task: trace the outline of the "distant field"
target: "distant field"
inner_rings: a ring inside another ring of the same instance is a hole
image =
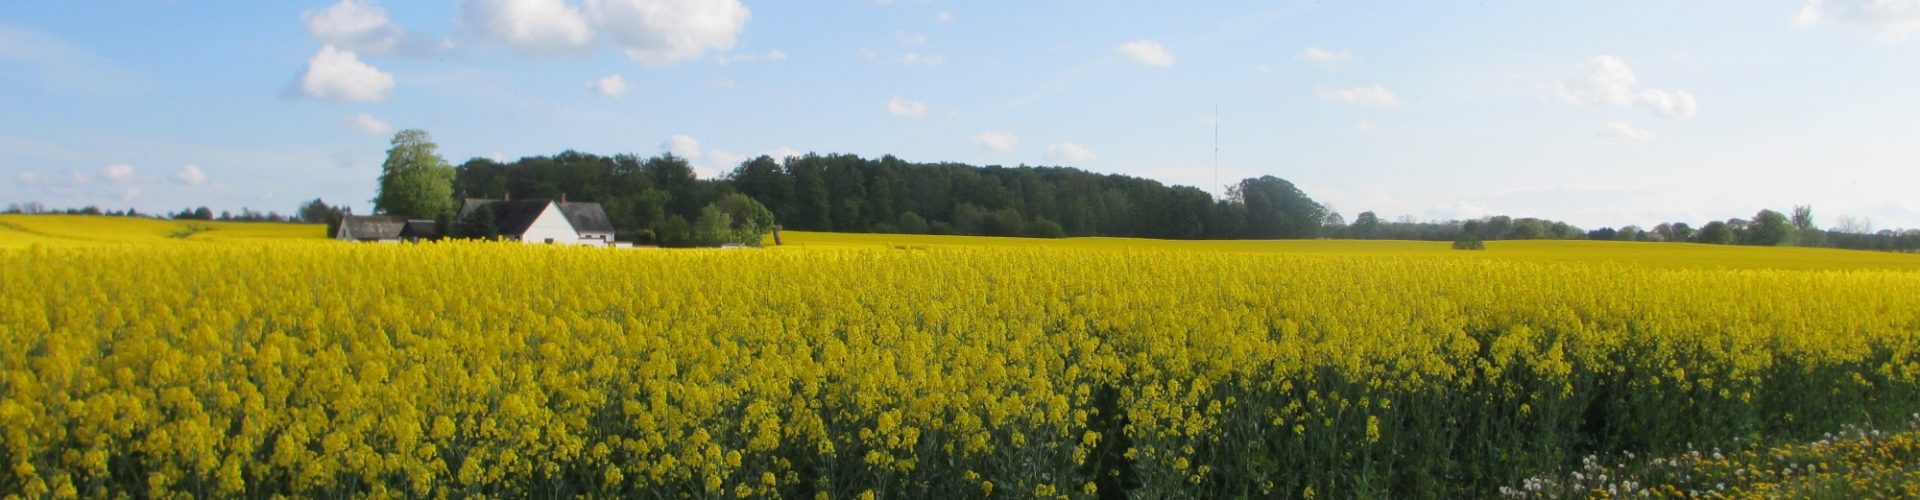
[[[1095,237],[1091,238],[1044,239],[965,236],[832,233],[785,231],[782,235],[783,248],[891,248],[902,249],[990,247],[1019,248],[1055,248],[1160,251],[1193,251],[1311,255],[1397,256],[1568,262],[1617,262],[1671,268],[1788,269],[1887,269],[1920,270],[1920,255],[1816,248],[1755,247],[1670,243],[1547,240],[1489,241],[1484,251],[1451,250],[1449,242],[1385,240],[1272,240],[1190,241]],[[764,244],[774,247],[770,235]]]
[[[141,218],[69,215],[0,215],[0,248],[19,247],[37,245],[61,247],[110,245],[134,243],[156,243],[262,241],[297,239],[319,239],[325,237],[325,225],[303,224],[167,220]]]
[[[813,249],[1049,248],[1103,250],[1180,251],[1268,254],[1432,257],[1563,262],[1618,262],[1668,268],[1788,269],[1881,269],[1920,270],[1920,255],[1813,248],[1783,248],[1664,243],[1540,240],[1487,242],[1487,251],[1453,251],[1447,242],[1384,240],[1271,240],[1191,241],[1101,237],[1056,239],[784,231],[782,246],[776,247],[770,234],[763,243],[776,250]],[[324,239],[324,225],[306,224],[185,221],[119,217],[58,215],[0,215],[0,249],[39,245],[53,247],[90,246],[136,243],[246,242]]]

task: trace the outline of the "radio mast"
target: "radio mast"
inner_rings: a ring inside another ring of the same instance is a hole
[[[1214,131],[1213,159],[1214,175],[1214,187],[1219,188],[1223,188],[1219,181],[1219,167],[1218,163],[1219,155],[1219,120],[1218,105],[1214,105],[1214,115],[1213,119]],[[1225,198],[1223,193],[1222,199]]]

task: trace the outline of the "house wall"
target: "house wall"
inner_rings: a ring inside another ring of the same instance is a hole
[[[540,214],[521,236],[521,242],[531,244],[545,244],[549,238],[556,244],[604,245],[611,240],[610,236],[605,240],[583,238],[567,220],[556,205],[549,203]]]

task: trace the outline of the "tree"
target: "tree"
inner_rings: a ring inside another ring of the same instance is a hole
[[[1357,238],[1369,238],[1373,237],[1381,226],[1381,222],[1376,213],[1371,211],[1365,211],[1358,214],[1350,227],[1350,232]]]
[[[926,220],[918,214],[909,211],[901,214],[897,227],[900,232],[908,234],[923,234],[928,232],[929,226]]]
[[[1248,238],[1307,238],[1316,235],[1326,215],[1326,208],[1315,202],[1290,182],[1270,175],[1254,179],[1246,179],[1229,191],[1231,199],[1246,205],[1248,217]]]
[[[454,168],[437,154],[437,146],[426,131],[415,129],[399,131],[393,138],[379,181],[379,193],[373,201],[375,212],[421,219],[433,219],[452,212],[455,208],[453,193]]]
[[[1696,241],[1700,243],[1725,245],[1735,243],[1736,235],[1728,223],[1721,221],[1712,221],[1703,226],[1697,234]]]
[[[333,224],[346,213],[345,207],[335,207],[327,204],[321,199],[316,198],[300,206],[296,215],[299,221],[310,224],[318,224],[322,223]]]
[[[1461,227],[1456,238],[1452,244],[1452,248],[1458,250],[1484,250],[1485,248],[1481,235],[1484,228],[1479,220],[1465,222]]]
[[[500,236],[495,211],[490,207],[484,206],[471,212],[456,222],[453,232],[453,236],[478,239],[494,239]]]
[[[692,232],[692,245],[709,247],[718,246],[724,243],[733,243],[738,241],[730,241],[733,235],[732,226],[734,222],[732,217],[712,203],[702,209],[700,217],[693,223]]]
[[[760,203],[743,194],[733,193],[723,196],[711,205],[730,217],[730,234],[724,239],[729,242],[738,242],[757,247],[761,245],[761,241],[766,233],[770,232],[775,224],[774,214]]]
[[[1765,246],[1771,246],[1790,245],[1794,243],[1794,227],[1788,217],[1776,211],[1762,209],[1750,224],[1747,244]]]

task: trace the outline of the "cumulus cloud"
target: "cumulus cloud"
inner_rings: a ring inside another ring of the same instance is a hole
[[[1556,83],[1555,88],[1556,93],[1561,99],[1574,104],[1591,104],[1624,105],[1632,101],[1631,89],[1638,84],[1638,78],[1622,59],[1611,55],[1602,55],[1592,59],[1581,67],[1585,73],[1582,77]]]
[[[614,74],[587,82],[586,87],[595,93],[601,96],[615,98],[623,96],[628,90],[629,86],[623,76],[618,74]]]
[[[187,165],[174,174],[175,180],[188,185],[197,186],[203,185],[207,182],[207,177],[201,168],[195,165]]]
[[[392,75],[359,61],[354,53],[329,45],[324,47],[309,60],[305,69],[298,79],[296,89],[300,94],[313,99],[337,101],[379,101],[385,99],[394,88],[394,79]]]
[[[751,14],[749,9],[737,0],[586,0],[586,12],[611,42],[632,60],[649,65],[659,65],[681,60],[698,58],[706,50],[730,50]]]
[[[1379,85],[1329,90],[1317,90],[1318,97],[1324,101],[1364,107],[1389,108],[1399,107],[1401,103],[1391,91]]]
[[[1058,163],[1090,163],[1096,161],[1096,155],[1084,146],[1078,144],[1064,142],[1047,146],[1045,156],[1048,161]]]
[[[683,134],[676,134],[661,144],[661,149],[676,156],[680,156],[689,160],[700,160],[703,156],[699,142],[690,136]]]
[[[895,116],[909,118],[917,120],[922,119],[927,115],[928,107],[923,101],[905,99],[897,96],[889,100],[886,104],[886,108],[890,114]]]
[[[124,184],[132,181],[135,177],[135,169],[131,165],[125,164],[115,164],[104,167],[100,176],[109,182],[117,184]]]
[[[1555,93],[1561,100],[1578,105],[1599,105],[1621,107],[1640,107],[1664,116],[1675,117],[1690,117],[1697,114],[1697,103],[1693,95],[1683,90],[1670,91],[1657,89],[1636,90],[1639,84],[1639,78],[1622,59],[1611,55],[1601,55],[1590,60],[1582,67],[1585,74],[1578,78],[1556,82]]]
[[[1599,133],[1600,136],[1627,141],[1648,141],[1654,138],[1651,132],[1643,128],[1638,128],[1624,121],[1609,122]]]
[[[804,153],[788,146],[783,146],[766,152],[764,154],[776,160],[784,160],[791,157],[799,157],[804,156]]]
[[[1352,58],[1352,54],[1349,50],[1331,51],[1317,47],[1309,47],[1302,52],[1296,57],[1302,60],[1316,63],[1329,64],[1335,64]]]
[[[365,53],[381,53],[394,49],[399,43],[404,30],[390,21],[385,10],[374,1],[343,0],[326,8],[306,11],[301,16],[302,23],[313,38],[327,44]]]
[[[393,125],[387,121],[366,113],[360,113],[351,118],[350,122],[356,128],[364,132],[375,135],[384,135],[391,134],[395,129]]]
[[[522,55],[544,57],[559,57],[579,55],[591,50],[595,37],[595,32],[580,8],[561,0],[465,0],[461,5],[463,27],[482,36],[504,44]]]
[[[737,0],[585,0],[577,4],[564,0],[466,0],[462,5],[463,26],[483,36],[505,44],[522,55],[542,57],[565,57],[589,53],[602,38],[630,59],[645,65],[655,66],[701,57],[707,50],[724,51],[732,48],[750,15],[750,10]]]
[[[1803,27],[1824,24],[1831,24],[1873,30],[1890,39],[1901,38],[1920,30],[1920,0],[1812,0],[1795,15],[1795,21]]]
[[[1142,39],[1124,43],[1116,47],[1116,51],[1126,57],[1144,65],[1152,67],[1171,67],[1175,62],[1175,57],[1163,45],[1156,41]]]
[[[1002,131],[991,131],[978,134],[973,137],[971,142],[991,151],[1002,152],[1010,152],[1017,148],[1020,140],[1014,133]]]

